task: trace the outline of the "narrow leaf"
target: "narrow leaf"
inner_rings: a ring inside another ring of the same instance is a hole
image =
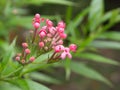
[[[98,48],[102,48],[115,49],[120,49],[120,43],[119,42],[109,41],[105,41],[95,40],[97,41],[93,41],[89,46],[95,47]]]
[[[62,82],[60,80],[56,79],[53,77],[46,75],[42,73],[34,72],[35,73],[31,73],[30,76],[31,78],[41,82],[41,81],[44,82],[55,84],[60,84]]]
[[[71,66],[72,71],[79,74],[89,78],[103,82],[110,86],[112,86],[112,85],[109,80],[108,80],[102,75],[98,72],[91,68],[82,63],[77,62],[73,62],[72,61]]]
[[[116,65],[120,65],[120,63],[111,59],[107,58],[97,54],[91,53],[82,53],[76,56],[79,56],[77,57],[84,58],[85,59],[94,61],[108,64]]]

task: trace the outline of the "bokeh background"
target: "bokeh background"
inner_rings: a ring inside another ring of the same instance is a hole
[[[91,32],[87,26],[86,24],[89,24],[88,17],[88,15],[84,15],[84,13],[81,13],[91,6],[91,3],[95,0],[29,0],[0,0],[0,41],[1,47],[0,54],[2,54],[5,47],[2,47],[3,43],[7,42],[11,43],[13,39],[17,36],[17,47],[20,47],[22,42],[25,41],[25,37],[26,37],[28,32],[33,28],[31,23],[33,18],[34,14],[39,13],[42,17],[51,19],[55,24],[62,19],[66,24],[67,29],[66,31],[68,34],[68,38],[65,42],[66,46],[67,45],[71,42],[78,43],[76,44],[81,45],[80,39],[78,38],[86,38],[82,40],[84,40],[88,37]],[[86,75],[80,75],[75,72],[71,72],[70,76],[68,73],[69,79],[66,79],[66,73],[66,69],[64,68],[56,67],[38,71],[47,75],[50,76],[57,78],[63,82],[60,84],[53,82],[52,83],[52,79],[46,81],[41,79],[39,82],[44,84],[53,90],[120,90],[120,67],[115,65],[100,63],[88,60],[91,59],[95,58],[99,58],[100,57],[91,56],[86,59],[84,55],[83,55],[79,57],[79,56],[82,52],[74,56],[73,60],[81,62],[87,64],[89,67],[93,68],[98,72],[105,76],[113,85],[112,87],[103,82],[100,81],[93,78],[86,77]],[[103,41],[101,42],[94,42],[93,44],[96,48],[96,50],[94,50],[94,48],[83,46],[86,50],[83,51],[87,52],[91,52],[95,51],[97,50],[97,54],[101,55],[101,56],[116,60],[116,61],[120,62],[120,9],[119,11],[120,5],[120,1],[118,0],[103,0],[103,5],[104,13],[106,13],[113,10],[118,10],[118,13],[117,11],[111,16],[108,15],[109,19],[113,18],[112,22],[114,22],[112,25],[110,24],[105,32],[101,33],[99,38],[97,37],[94,39],[101,40]],[[67,26],[74,25],[75,17],[77,20],[79,16],[81,16],[80,20],[78,22],[77,27],[74,28],[77,30],[79,31],[73,31],[67,27]],[[96,0],[94,8],[96,8],[100,6],[100,2]],[[109,20],[107,20],[101,24],[104,26],[109,24]],[[94,22],[93,25],[99,20],[103,18],[101,17],[96,18],[98,19],[93,19]],[[82,23],[81,25],[80,21],[82,17],[84,16],[84,20],[83,18]],[[111,43],[111,39],[117,43]],[[74,34],[70,34],[75,32],[76,33],[74,38]],[[102,25],[98,25],[96,29],[100,26]],[[115,17],[116,18],[117,17],[118,18],[114,20]],[[90,74],[89,72],[85,74]],[[113,21],[117,20],[116,22]],[[41,76],[39,77],[42,77],[42,73]],[[107,42],[105,43],[102,42]],[[94,73],[93,76],[94,78]]]

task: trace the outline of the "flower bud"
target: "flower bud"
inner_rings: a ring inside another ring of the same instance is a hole
[[[71,44],[69,47],[70,51],[75,52],[76,52],[77,46],[75,44]]]
[[[64,33],[60,33],[60,37],[63,39],[65,39],[67,36],[68,35]]]
[[[29,49],[25,49],[25,53],[28,54],[32,53],[31,52]]]
[[[32,62],[35,60],[35,57],[32,56],[32,58],[31,56],[29,60]]]
[[[20,61],[20,57],[18,56],[16,57],[15,58],[16,61]]]
[[[36,22],[33,24],[35,29],[38,29],[40,25],[38,22]]]
[[[40,48],[44,47],[44,42],[39,42],[39,46]]]
[[[22,47],[25,48],[29,47],[28,46],[28,44],[26,43],[22,43]]]
[[[40,18],[40,14],[36,13],[38,14],[35,14],[35,18]]]

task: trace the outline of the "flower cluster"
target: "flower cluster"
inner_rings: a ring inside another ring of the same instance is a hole
[[[41,18],[40,14],[36,14],[33,19],[33,22],[32,23],[35,30],[33,31],[32,40],[30,40],[30,47],[32,44],[32,47],[29,48],[28,47],[28,43],[22,43],[23,51],[24,52],[20,55],[17,55],[16,58],[16,60],[22,63],[22,64],[26,63],[33,62],[37,56],[32,56],[29,58],[29,61],[25,58],[32,52],[34,51],[30,51],[33,46],[34,48],[35,46],[37,49],[36,55],[38,55],[38,56],[44,53],[46,53],[50,51],[53,51],[53,54],[48,58],[47,62],[49,63],[59,61],[61,59],[65,59],[66,57],[71,58],[72,58],[72,56],[70,52],[73,51],[71,52],[76,52],[77,46],[74,44],[72,44],[68,47],[64,47],[63,44],[63,40],[67,38],[67,34],[64,32],[66,24],[62,21],[61,21],[56,25],[58,26],[54,26],[52,21],[48,19]],[[46,24],[42,26],[40,26],[41,22],[43,22]]]

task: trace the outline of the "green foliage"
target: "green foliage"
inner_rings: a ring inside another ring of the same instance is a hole
[[[72,61],[71,66],[72,71],[79,74],[87,77],[95,80],[101,81],[111,86],[113,84],[109,83],[111,82],[109,81],[102,75],[96,71],[94,70],[82,63],[77,62],[73,62]]]
[[[77,44],[78,48],[77,52],[73,55],[74,60],[77,58],[81,59],[81,58],[94,61],[99,63],[103,63],[108,64],[119,66],[120,64],[120,63],[115,60],[110,59],[101,55],[96,54],[96,52],[98,48],[105,49],[115,49],[119,50],[120,48],[120,33],[116,31],[106,31],[108,30],[114,25],[119,22],[120,22],[120,10],[118,9],[112,10],[108,12],[104,13],[104,0],[92,0],[91,5],[79,13],[73,18],[72,19],[73,6],[76,4],[67,0],[30,0],[29,2],[26,0],[19,1],[14,1],[16,4],[17,15],[12,12],[14,9],[12,1],[5,2],[5,0],[1,0],[0,3],[1,6],[0,9],[1,16],[0,17],[1,21],[0,22],[1,31],[0,32],[0,36],[7,38],[6,35],[8,36],[8,31],[11,27],[20,26],[30,29],[31,27],[31,23],[32,15],[30,16],[24,16],[28,14],[28,11],[23,9],[24,4],[29,5],[43,5],[44,3],[65,5],[70,6],[67,8],[66,19],[67,24],[66,27],[66,33],[71,37],[68,37],[68,41],[73,43],[73,42]],[[51,90],[39,83],[32,80],[36,80],[40,82],[45,82],[55,84],[60,84],[63,82],[62,81],[58,79],[40,72],[37,72],[38,70],[52,68],[50,67],[64,67],[64,68],[66,72],[66,79],[69,80],[71,73],[71,71],[80,75],[105,83],[110,86],[112,86],[111,82],[100,73],[96,70],[93,69],[89,67],[85,64],[79,61],[75,62],[68,59],[67,59],[62,63],[58,63],[54,66],[54,64],[46,64],[46,58],[48,58],[48,56],[51,56],[51,52],[42,55],[36,58],[35,62],[34,62],[28,65],[24,66],[19,65],[17,62],[15,62],[13,58],[15,54],[15,44],[16,40],[15,39],[11,45],[10,45],[2,40],[0,40],[0,49],[1,47],[0,55],[1,53],[0,60],[0,90]],[[48,17],[48,18],[56,21],[62,17],[59,15],[45,16],[45,15],[42,17]],[[91,52],[93,53],[88,52],[87,50],[93,51]],[[103,23],[108,22],[105,24]]]

